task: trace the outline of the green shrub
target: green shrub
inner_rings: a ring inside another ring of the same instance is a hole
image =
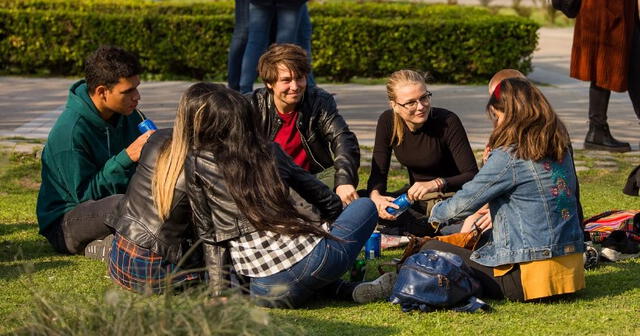
[[[88,12],[94,12],[113,13],[118,12],[125,13],[134,10],[143,10],[157,14],[198,15],[234,14],[234,1],[209,1],[205,2],[183,1],[121,0],[0,0],[0,8],[12,9],[57,10],[61,9]],[[466,7],[462,10],[457,6],[435,5],[425,5],[413,3],[358,3],[354,2],[326,3],[310,2],[309,7],[312,15],[336,17],[396,18],[401,19],[410,17],[423,16],[445,15],[451,17],[482,15],[486,15],[490,12],[486,8]]]
[[[83,61],[87,54],[102,44],[109,44],[123,46],[139,55],[147,72],[156,74],[181,75],[200,79],[207,75],[217,76],[226,73],[226,49],[229,43],[233,27],[233,17],[228,15],[214,16],[143,15],[133,14],[110,14],[62,11],[20,10],[0,10],[0,37],[0,63],[8,73],[46,73],[68,75],[82,75]]]
[[[485,80],[501,68],[517,68],[524,72],[531,71],[530,59],[537,42],[537,26],[526,20],[516,18],[488,17],[450,20],[442,19],[401,21],[377,20],[354,18],[346,19],[332,18],[318,18],[313,21],[324,28],[315,30],[313,43],[314,71],[318,74],[344,80],[354,76],[383,77],[400,68],[409,68],[429,71],[436,81],[461,83]]]
[[[84,56],[102,44],[119,45],[139,54],[147,73],[169,77],[184,76],[197,79],[210,78],[224,78],[226,72],[227,52],[233,28],[233,2],[180,3],[121,0],[117,1],[0,0],[0,72],[16,74],[30,74],[81,75]],[[483,81],[501,68],[517,68],[524,72],[530,71],[532,54],[536,46],[538,25],[530,20],[509,16],[493,16],[482,8],[437,5],[372,3],[368,4],[312,4],[311,8],[314,31],[312,42],[315,75],[346,81],[352,77],[383,77],[400,68],[411,68],[430,72],[436,81],[460,83]]]
[[[0,8],[11,9],[46,10],[66,10],[82,12],[105,13],[131,13],[131,11],[142,12],[147,14],[184,15],[217,15],[224,14],[233,15],[234,11],[234,1],[212,1],[204,2],[174,1],[160,2],[149,0],[57,0],[0,0]]]

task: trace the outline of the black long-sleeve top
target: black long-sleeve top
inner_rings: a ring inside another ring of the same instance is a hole
[[[408,169],[410,179],[410,183],[428,181],[441,177],[446,180],[446,191],[458,191],[462,185],[473,178],[478,171],[477,164],[461,121],[453,112],[440,108],[433,108],[428,119],[422,127],[413,132],[403,123],[404,131],[404,141],[399,145],[391,145],[390,142],[393,135],[393,110],[388,110],[382,113],[378,120],[370,174],[368,182],[368,191],[377,190],[382,193],[386,191],[388,174],[390,165],[391,153],[394,152],[398,161]]]

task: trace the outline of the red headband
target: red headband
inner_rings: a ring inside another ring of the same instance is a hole
[[[501,85],[502,81],[498,83],[498,84],[495,88],[492,94],[496,99],[497,100],[501,99],[500,98],[501,92]]]

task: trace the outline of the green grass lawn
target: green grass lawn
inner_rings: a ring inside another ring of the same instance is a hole
[[[469,314],[446,311],[430,313],[402,313],[398,307],[384,302],[363,305],[325,300],[313,301],[307,308],[295,310],[267,310],[275,323],[287,324],[304,329],[305,333],[316,335],[510,335],[514,334],[523,335],[640,335],[640,260],[633,259],[622,262],[603,264],[595,270],[587,271],[587,288],[567,299],[553,303],[516,303],[504,301],[489,301],[495,310],[491,313]],[[85,299],[102,302],[106,294],[116,291],[107,276],[104,264],[78,256],[64,256],[56,254],[43,237],[37,234],[35,207],[39,178],[39,162],[32,155],[4,155],[0,157],[0,290],[0,334],[10,333],[22,325],[35,305],[34,294],[54,297],[55,306],[65,307],[84,304]],[[583,205],[587,216],[612,208],[638,208],[638,199],[622,195],[621,188],[632,165],[625,155],[611,155],[620,168],[614,171],[591,168],[580,173]],[[405,181],[405,172],[395,171],[389,188],[400,187]],[[596,165],[595,160],[578,151],[576,158],[589,167]],[[383,251],[384,260],[399,256],[401,250]],[[368,173],[364,168],[361,174],[361,183],[365,184]],[[369,267],[367,278],[375,278],[374,268]],[[261,330],[253,330],[252,334],[261,334]],[[129,330],[129,334],[136,335],[136,330]]]

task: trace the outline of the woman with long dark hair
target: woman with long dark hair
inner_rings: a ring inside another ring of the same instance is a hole
[[[279,147],[265,138],[257,129],[257,115],[246,98],[234,91],[220,88],[209,93],[206,101],[197,112],[190,132],[193,140],[193,145],[185,163],[189,198],[192,208],[194,225],[198,235],[204,242],[205,260],[212,288],[217,292],[225,287],[229,268],[249,278],[251,294],[261,306],[298,307],[317,292],[329,296],[347,297],[357,302],[368,302],[390,295],[395,274],[389,273],[370,283],[351,284],[338,279],[350,267],[376,225],[377,219],[375,206],[369,199],[363,198],[355,201],[343,210],[340,198],[312,175],[296,165]],[[291,200],[290,188],[316,208],[318,212],[301,214]]]
[[[180,271],[202,267],[202,255],[196,247],[190,255],[186,253],[193,244],[196,239],[190,219],[191,215],[190,207],[186,194],[186,187],[183,168],[188,149],[192,144],[192,126],[195,117],[205,103],[209,93],[225,87],[219,84],[205,83],[196,83],[187,89],[182,96],[177,111],[173,129],[162,129],[153,134],[143,149],[138,166],[116,215],[107,221],[116,231],[109,259],[109,273],[114,282],[127,289],[139,292],[150,292],[159,293],[166,289],[166,285],[179,286],[201,282],[204,278],[202,271]]]
[[[494,129],[490,136],[488,147],[492,149],[486,162],[475,177],[451,198],[436,205],[431,212],[430,221],[446,224],[469,215],[488,202],[493,222],[493,227],[485,244],[473,252],[444,243],[429,240],[423,248],[452,252],[462,256],[483,283],[484,296],[524,301],[571,293],[585,288],[583,261],[584,244],[577,199],[577,183],[567,130],[542,93],[525,78],[508,78],[500,82],[494,90],[487,106],[487,111],[494,123]]]

